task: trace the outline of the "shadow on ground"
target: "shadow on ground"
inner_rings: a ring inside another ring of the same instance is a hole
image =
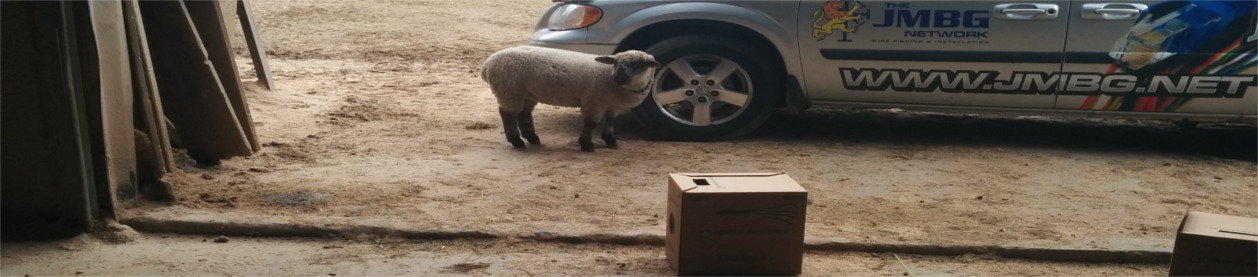
[[[1007,117],[880,111],[811,111],[803,115],[793,116],[781,114],[775,115],[758,130],[741,139],[808,142],[836,142],[860,144],[951,145],[1006,147],[1035,147],[1085,151],[1130,152],[1159,152],[1172,154],[1203,155],[1258,162],[1258,129],[1253,125],[1225,124],[1203,124],[1195,128],[1182,128],[1172,122],[1100,119],[1072,119],[1041,117]],[[641,137],[646,131],[634,122],[620,122],[618,131],[625,137]]]

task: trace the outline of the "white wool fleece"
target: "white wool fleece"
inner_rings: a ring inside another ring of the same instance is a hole
[[[617,85],[612,81],[613,65],[598,62],[595,55],[559,49],[529,46],[518,46],[499,51],[488,58],[483,65],[482,78],[489,84],[499,103],[501,111],[520,112],[529,102],[534,101],[551,105],[582,108],[582,114],[594,116],[610,111],[622,111],[630,109],[642,102],[648,93],[633,91],[647,87],[654,74],[654,70],[647,70],[633,77],[629,83],[623,86]]]

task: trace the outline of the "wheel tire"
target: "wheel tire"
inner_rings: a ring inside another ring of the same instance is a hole
[[[772,114],[777,105],[782,71],[779,66],[764,58],[766,54],[739,41],[723,37],[702,35],[690,35],[670,38],[655,44],[646,49],[661,65],[652,84],[651,95],[633,110],[633,115],[646,129],[668,140],[693,141],[717,141],[730,139],[745,135],[762,125]],[[673,69],[677,66],[674,62],[684,65],[697,74],[690,79],[699,83],[687,81]],[[732,62],[734,67],[728,77],[710,76],[720,67],[726,62]],[[707,120],[700,115],[707,104]],[[713,77],[714,85],[709,85],[707,77]],[[660,101],[673,102],[681,98],[680,102],[660,104]],[[730,104],[742,100],[742,105]],[[687,90],[694,94],[684,94]]]

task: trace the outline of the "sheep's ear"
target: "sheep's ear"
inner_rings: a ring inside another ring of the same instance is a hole
[[[601,63],[608,64],[616,64],[616,59],[611,56],[599,56],[595,58],[595,60]]]

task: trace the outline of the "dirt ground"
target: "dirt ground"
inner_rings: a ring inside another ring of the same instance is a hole
[[[595,244],[565,244],[494,240],[408,241],[368,238],[347,240],[230,238],[224,243],[215,243],[212,236],[181,236],[146,234],[136,241],[120,244],[89,235],[48,243],[7,243],[0,251],[4,276],[137,276],[184,276],[256,276],[488,276],[665,276],[673,274],[659,248],[638,246],[618,246]],[[841,275],[850,276],[1148,276],[1166,275],[1165,265],[1084,264],[1012,260],[981,256],[943,257],[889,254],[805,252],[803,276]]]
[[[674,172],[786,172],[809,190],[807,236],[862,242],[1169,251],[1176,228],[1186,210],[1258,217],[1258,169],[1254,161],[1255,130],[1252,126],[1188,129],[1152,122],[989,117],[898,112],[820,111],[801,116],[776,116],[764,129],[746,138],[727,142],[691,143],[653,140],[631,121],[620,122],[621,149],[598,148],[596,153],[579,153],[576,140],[580,124],[577,109],[539,106],[535,116],[544,147],[516,151],[504,140],[493,98],[478,74],[481,62],[495,50],[527,43],[534,22],[551,1],[367,1],[253,0],[278,87],[270,92],[258,88],[244,47],[238,49],[252,113],[264,149],[256,155],[225,160],[221,166],[200,169],[181,159],[183,173],[170,176],[180,198],[179,204],[126,210],[127,215],[152,213],[261,215],[312,218],[373,218],[440,227],[501,232],[553,230],[638,231],[662,233],[667,173]],[[875,256],[868,263],[886,262]]]

